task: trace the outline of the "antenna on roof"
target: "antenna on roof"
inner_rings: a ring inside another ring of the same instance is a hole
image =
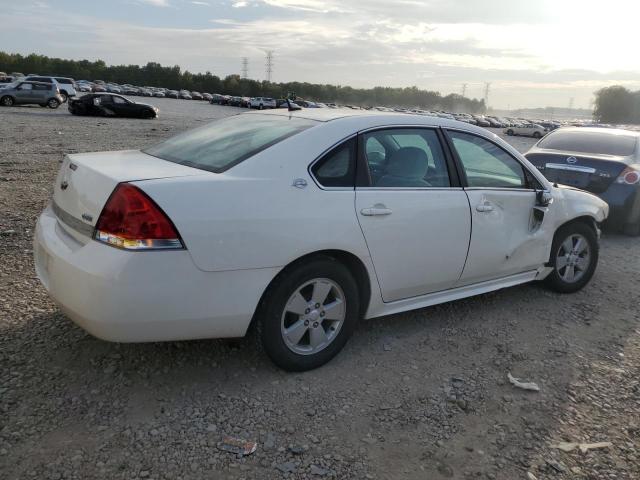
[[[294,103],[292,104],[289,99],[289,98],[286,99],[288,107],[288,111],[292,111],[301,110],[303,109],[298,105]]]

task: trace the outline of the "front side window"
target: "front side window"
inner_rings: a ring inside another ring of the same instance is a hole
[[[511,155],[493,143],[475,135],[450,130],[449,134],[464,170],[467,178],[468,187],[501,188],[526,188],[527,183],[523,167]]]
[[[33,84],[28,83],[24,83],[20,85],[19,89],[25,91],[29,91],[33,89]]]
[[[343,143],[339,146],[335,148],[314,164],[311,170],[318,183],[326,187],[354,187],[355,175],[356,142],[354,138]]]
[[[319,124],[317,121],[295,117],[276,115],[244,114],[225,118],[196,129],[190,130],[144,150],[147,154],[173,162],[217,173],[223,172],[246,159],[300,132]]]
[[[451,185],[445,156],[437,134],[434,130],[414,128],[382,130],[366,133],[362,137],[364,148],[364,154],[368,169],[370,187],[391,188],[414,188],[447,187]]]
[[[129,103],[124,99],[120,97],[113,97],[113,100],[115,104],[120,104],[120,105]]]

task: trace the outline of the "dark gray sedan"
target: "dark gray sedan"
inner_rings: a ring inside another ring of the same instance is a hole
[[[55,109],[64,101],[56,84],[31,81],[18,81],[1,88],[0,89],[0,105],[5,106],[9,106],[25,104],[34,104]]]
[[[578,188],[595,194],[608,203],[610,208],[608,223],[613,225],[629,235],[640,235],[640,132],[619,129],[575,127],[555,130],[544,137],[525,154],[526,158],[538,168],[550,181]]]

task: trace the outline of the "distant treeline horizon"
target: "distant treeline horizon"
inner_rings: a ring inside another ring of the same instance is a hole
[[[193,73],[182,69],[177,65],[170,67],[152,61],[143,66],[135,65],[107,65],[103,60],[73,60],[49,57],[33,53],[25,56],[0,51],[0,70],[7,73],[18,72],[26,74],[55,75],[70,77],[76,80],[85,79],[90,81],[99,80],[121,84],[126,83],[139,86],[149,86],[242,96],[265,96],[283,99],[288,94],[294,94],[298,97],[314,101],[365,106],[379,106],[402,107],[459,111],[470,113],[484,113],[486,108],[483,100],[467,98],[457,94],[451,94],[444,96],[438,92],[420,89],[416,87],[394,88],[390,87],[354,88],[348,86],[299,82],[283,82],[279,83],[240,78],[240,75],[229,75],[222,78],[208,71],[204,73]]]

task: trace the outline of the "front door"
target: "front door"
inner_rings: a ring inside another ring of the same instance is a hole
[[[534,212],[536,205],[536,180],[515,158],[496,144],[486,139],[467,132],[447,131],[466,178],[466,192],[470,201],[472,220],[472,232],[467,261],[458,285],[467,285],[536,269],[548,260],[548,245],[553,234],[543,220],[536,219]]]
[[[462,188],[449,177],[449,166],[437,130],[425,128],[388,128],[362,134],[359,139],[360,152],[359,167],[363,169],[356,188],[356,213],[372,259],[384,301],[389,302],[451,288],[461,276],[468,248],[471,223],[468,199]]]
[[[28,83],[21,83],[17,88],[16,94],[15,94],[17,102],[15,102],[21,104],[34,103],[36,99],[33,89],[34,84]]]

